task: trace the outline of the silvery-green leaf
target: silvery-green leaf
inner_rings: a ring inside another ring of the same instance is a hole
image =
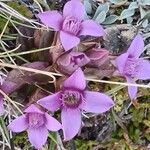
[[[91,14],[92,12],[92,6],[90,2],[88,1],[90,0],[84,0],[84,3],[85,9],[87,13],[87,14]]]
[[[140,26],[145,20],[149,20],[150,18],[150,12],[149,11],[144,15],[140,17],[144,17],[142,18],[141,18],[137,21],[137,25]],[[149,21],[147,26],[150,26]],[[140,7],[140,13],[141,11],[142,7],[141,9]]]
[[[124,9],[121,14],[120,16],[120,20],[133,16],[135,12],[135,10],[133,9],[129,10],[131,9]]]
[[[99,13],[95,20],[96,21],[99,23],[101,23],[105,20],[106,16],[106,12],[104,11],[103,11]]]
[[[148,19],[146,19],[142,24],[143,28],[146,28],[148,25]]]
[[[146,12],[141,6],[140,9],[141,19],[145,17],[144,16],[147,14],[147,10]]]
[[[146,50],[147,50],[147,54],[150,55],[150,43],[148,44],[143,48]],[[149,84],[150,86],[150,83]]]
[[[139,4],[142,5],[150,5],[150,0],[139,0]]]
[[[138,6],[137,2],[131,2],[128,8],[129,9],[134,9],[138,8]]]
[[[109,3],[104,3],[106,4],[101,4],[98,6],[93,18],[93,19],[97,19],[96,18],[99,14],[100,12],[105,11],[106,14],[109,10]]]
[[[140,12],[141,18],[142,19],[138,20],[137,24],[139,24],[140,25],[141,23],[144,28],[148,26],[149,21],[148,21],[150,18],[150,11],[145,11],[142,7],[141,5],[140,8]]]
[[[127,21],[128,24],[132,24],[133,20],[133,18],[132,17],[128,17],[127,19],[126,17]]]
[[[127,0],[109,0],[110,2],[116,5],[121,5],[127,2]]]
[[[103,23],[104,24],[111,24],[115,22],[118,18],[118,16],[116,15],[111,15],[107,17]]]

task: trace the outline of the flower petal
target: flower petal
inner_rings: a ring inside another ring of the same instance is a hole
[[[79,131],[81,127],[81,113],[79,109],[63,109],[61,113],[62,127],[63,125],[64,140],[66,141],[71,140]]]
[[[45,113],[43,112],[33,104],[32,103],[29,107],[24,110],[24,112],[29,113],[35,113],[33,112],[43,114]]]
[[[63,19],[61,14],[60,14],[56,11],[45,11],[47,12],[39,13],[37,16],[39,17],[43,24],[44,24],[52,28],[56,31],[58,31],[62,28],[61,27]]]
[[[127,53],[123,53],[125,54],[121,54],[121,55],[117,57],[116,61],[116,65],[120,73],[123,74],[124,68],[129,54]]]
[[[128,93],[131,100],[135,100],[136,99],[138,87],[136,86],[128,86]],[[135,84],[135,81],[132,79],[128,77],[126,77],[128,83],[131,84],[129,83]]]
[[[60,31],[60,38],[62,45],[66,51],[71,49],[79,44],[80,40],[79,38],[72,34],[66,33],[67,32]]]
[[[86,86],[86,83],[83,71],[82,72],[81,68],[78,68],[68,79],[64,81],[64,85],[63,83],[64,88],[71,88],[80,90],[84,90]]]
[[[69,65],[71,62],[71,57],[70,53],[67,52],[63,54],[63,55],[59,57],[57,61],[58,61],[58,64],[60,64],[65,67]]]
[[[143,53],[144,49],[144,42],[142,36],[139,34],[137,34],[133,40],[127,52],[128,52],[131,57],[133,57],[137,58]]]
[[[86,35],[97,36],[95,37],[100,36],[104,36],[105,34],[104,30],[101,25],[98,25],[95,21],[91,20],[84,20],[86,21],[82,22],[82,29],[80,33],[80,35]]]
[[[85,65],[90,62],[90,58],[88,57],[87,56],[87,55],[81,52],[77,52],[73,51],[69,54],[72,56],[73,60],[75,60],[75,61],[79,67],[81,67]]]
[[[67,2],[64,7],[63,12],[63,16],[66,17],[70,17],[70,16],[75,18],[81,20],[84,18],[85,10],[84,6],[80,1],[72,0],[68,2]]]
[[[29,141],[30,141],[33,146],[37,149],[43,148],[41,147],[46,143],[48,135],[48,131],[44,125],[43,127],[37,128],[30,128],[27,130],[28,134]]]
[[[22,115],[18,117],[9,124],[8,127],[11,131],[16,132],[21,132],[27,129],[28,125],[27,121],[26,120],[26,116],[24,115]]]
[[[54,118],[47,113],[45,113],[46,121],[46,126],[48,130],[53,131],[57,131],[61,129],[62,127],[60,123]]]
[[[107,111],[112,107],[114,106],[114,103],[110,97],[104,94],[98,92],[94,92],[86,91],[85,93],[84,91],[85,97],[85,105],[82,106],[82,109],[88,112],[97,113],[102,113]]]
[[[60,92],[58,92],[56,93],[51,95],[43,98],[38,101],[37,103],[47,109],[51,111],[55,111],[59,109],[61,104],[59,100],[60,98]]]
[[[0,116],[2,116],[4,112],[3,97],[4,96],[0,95]]]
[[[150,79],[150,62],[148,60],[144,60],[143,59],[139,60],[140,62],[139,61],[140,67],[139,65],[138,73],[136,75],[137,78],[143,80],[145,80]]]
[[[2,85],[1,88],[5,93],[5,94],[9,94],[13,92],[16,88],[17,87],[15,82],[12,82],[8,80],[5,80]]]
[[[91,50],[86,52],[87,55],[90,59],[94,61],[102,59],[105,57],[108,57],[109,55],[109,51],[103,48],[92,48]]]

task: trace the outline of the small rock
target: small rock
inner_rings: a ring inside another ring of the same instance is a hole
[[[106,35],[104,38],[104,42],[103,43],[105,49],[106,47],[106,49],[111,51],[114,54],[122,53],[123,51],[127,50],[127,49],[131,43],[132,40],[136,33],[136,28],[134,28],[134,26],[123,24],[122,25],[118,25],[110,27],[109,27],[105,30],[107,34]]]

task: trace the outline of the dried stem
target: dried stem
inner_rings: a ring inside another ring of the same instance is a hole
[[[44,71],[36,69],[26,67],[20,66],[16,66],[11,64],[5,63],[0,63],[0,66],[3,67],[7,67],[15,69],[19,69],[22,70],[36,73],[46,75],[52,77],[54,79],[55,77],[53,76],[63,76],[62,74],[51,72]],[[110,81],[104,80],[94,79],[86,77],[86,80],[89,81],[97,82],[102,83],[113,84],[117,85],[132,86],[140,87],[145,88],[150,88],[150,85],[135,84],[127,83],[120,82]]]

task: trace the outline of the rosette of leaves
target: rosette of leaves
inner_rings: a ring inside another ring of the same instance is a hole
[[[147,27],[149,23],[148,18],[146,18],[150,11],[149,7],[150,3],[150,0],[135,0],[131,2],[130,2],[126,0],[110,0],[104,3],[98,3],[98,5],[96,8],[94,15],[93,15],[92,10],[94,9],[93,2],[92,4],[91,0],[84,0],[84,4],[86,9],[86,17],[93,16],[94,21],[95,19],[98,23],[106,25],[115,23],[117,20],[123,22],[124,20],[129,24],[135,24],[133,21],[135,18],[136,22],[139,22],[140,20],[144,20],[142,21],[142,25],[145,29]],[[137,16],[137,13],[139,13],[140,17],[136,18],[135,13]]]
[[[118,16],[114,14],[111,13],[110,8],[111,3],[110,2],[102,3],[98,3],[98,6],[94,6],[95,4],[92,3],[91,0],[84,0],[84,3],[87,15],[86,13],[86,17],[93,16],[90,18],[92,18],[98,22],[98,23],[103,24],[113,24],[118,18]],[[94,13],[95,12],[93,15],[93,9],[94,11],[95,9]],[[96,9],[94,8],[96,7]]]
[[[137,0],[132,2],[131,2],[128,7],[128,8],[123,10],[120,15],[119,20],[121,20],[126,19],[127,23],[131,24],[133,23],[134,15],[135,15],[137,11],[138,12],[140,13],[140,17],[138,18],[136,18],[138,23],[141,19],[145,18],[143,22],[142,21],[142,25],[144,28],[147,27],[149,22],[147,21],[149,20],[144,17],[150,12],[149,6],[150,4],[150,0]]]

